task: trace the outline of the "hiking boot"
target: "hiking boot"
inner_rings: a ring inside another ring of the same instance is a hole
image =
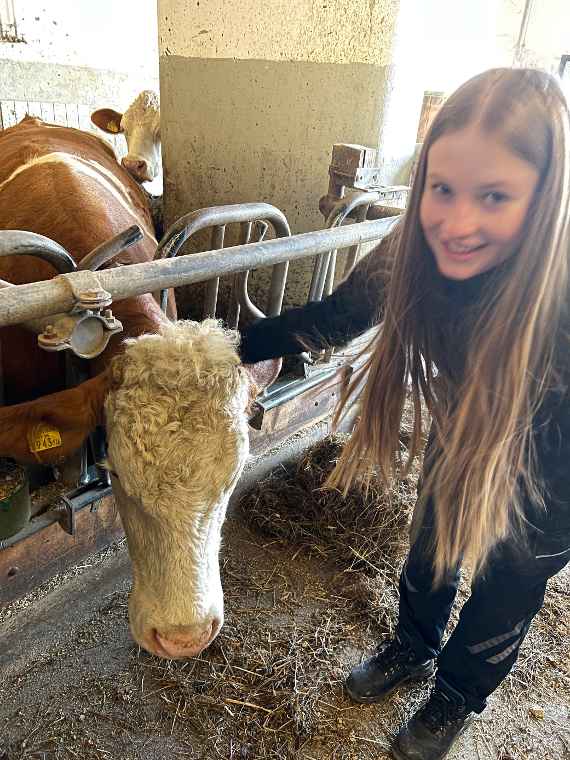
[[[419,660],[411,648],[396,638],[381,643],[373,656],[354,668],[349,675],[346,682],[346,689],[350,697],[354,700],[361,703],[371,703],[380,701],[400,685],[408,681],[428,679],[435,671],[434,661],[430,659],[423,661]]]
[[[474,719],[474,713],[468,711],[464,702],[459,695],[453,698],[438,688],[435,688],[426,704],[416,713],[398,735],[392,748],[393,757],[397,760],[441,760],[446,757],[452,746],[459,737]]]

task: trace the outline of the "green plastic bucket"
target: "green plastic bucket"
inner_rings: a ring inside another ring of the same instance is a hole
[[[10,460],[0,459],[0,540],[6,539],[16,534],[28,524],[31,516],[31,509],[28,479],[25,468]]]

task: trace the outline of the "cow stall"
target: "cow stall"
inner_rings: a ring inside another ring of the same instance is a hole
[[[353,262],[359,242],[377,237],[389,229],[394,219],[376,221],[363,237],[357,225],[311,234],[307,239],[292,237],[286,220],[278,210],[266,204],[246,204],[192,212],[174,223],[158,247],[153,267],[159,267],[152,275],[144,265],[133,264],[117,269],[99,269],[121,249],[135,243],[140,232],[131,229],[121,234],[86,259],[80,270],[68,272],[70,259],[52,243],[35,239],[33,235],[17,237],[4,231],[2,255],[29,253],[44,256],[51,246],[51,257],[68,263],[57,278],[46,282],[3,289],[1,307],[3,324],[35,320],[38,344],[49,353],[68,351],[76,382],[85,377],[87,361],[102,351],[118,327],[112,311],[112,303],[136,292],[149,292],[161,285],[163,307],[167,287],[208,280],[204,317],[216,316],[217,275],[232,275],[235,296],[233,312],[225,317],[228,324],[236,326],[240,315],[247,320],[277,314],[281,308],[289,261],[317,254],[313,300],[319,300],[330,284],[326,276],[333,266],[323,267],[323,256],[330,256],[338,234],[342,249],[351,242]],[[57,501],[44,507],[23,530],[4,540],[0,558],[3,579],[2,596],[5,601],[86,554],[103,547],[122,532],[112,506],[109,473],[101,465],[105,452],[102,430],[97,429],[64,474],[67,482],[52,483],[59,491]],[[339,383],[345,374],[344,357],[327,355],[313,361],[307,355],[258,400],[250,425],[251,454],[259,456],[295,433],[329,417],[338,394]],[[212,241],[223,245],[224,230],[228,224],[241,225],[243,245],[191,256],[175,256],[192,235],[206,228],[212,229]],[[262,263],[275,266],[265,312],[251,302],[247,290],[247,271]],[[262,236],[270,223],[280,237],[264,243]],[[32,291],[44,287],[56,289],[38,299]],[[360,193],[360,203],[375,201],[378,196]],[[54,313],[62,314],[73,310],[73,319],[49,317]],[[105,279],[110,276],[119,276],[118,290]],[[359,204],[341,204],[345,216]],[[45,430],[40,448],[52,445]],[[30,479],[38,478],[36,466],[29,471]],[[32,288],[28,298],[20,289]],[[48,475],[45,466],[41,472],[45,480]],[[76,487],[69,487],[70,478]]]

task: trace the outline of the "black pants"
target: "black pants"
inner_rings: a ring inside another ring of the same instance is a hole
[[[452,693],[459,692],[471,711],[480,712],[486,707],[486,699],[509,673],[517,658],[520,646],[527,633],[532,620],[543,604],[547,580],[563,568],[570,559],[570,532],[567,528],[570,517],[570,506],[567,501],[556,506],[556,514],[564,517],[562,530],[558,520],[555,531],[546,516],[540,526],[529,526],[527,548],[504,542],[497,547],[482,576],[475,579],[470,597],[461,610],[459,622],[442,650],[441,642],[456,594],[459,580],[459,567],[436,590],[432,589],[432,556],[429,547],[433,529],[433,505],[428,502],[418,537],[412,546],[400,578],[400,598],[398,636],[409,644],[421,659],[438,657],[437,686]]]

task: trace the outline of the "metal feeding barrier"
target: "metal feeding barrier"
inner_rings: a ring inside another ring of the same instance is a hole
[[[244,244],[232,247],[231,252],[224,248],[177,258],[167,258],[89,273],[98,296],[113,301],[155,291],[203,281],[260,267],[272,266],[340,249],[378,240],[385,236],[393,224],[393,218],[361,222],[356,224],[266,241]],[[84,272],[77,271],[57,275],[50,280],[8,287],[3,290],[0,300],[0,326],[11,325],[72,310],[78,303],[76,284],[81,283]],[[5,248],[5,231],[0,231],[0,256]]]
[[[272,226],[277,238],[287,237],[291,235],[289,225],[284,214],[274,206],[264,203],[243,203],[202,209],[186,214],[170,226],[160,242],[154,260],[173,258],[178,255],[185,244],[199,232],[211,228],[211,241],[212,251],[224,248],[226,227],[231,224],[241,224],[240,244],[245,245],[251,242],[263,242],[269,226]],[[227,321],[233,327],[237,327],[240,308],[255,319],[267,316],[251,302],[247,291],[248,269],[236,273],[233,284],[233,292],[236,304],[235,312]],[[266,311],[268,316],[274,316],[280,313],[284,295],[288,269],[288,261],[274,265],[267,302]],[[203,318],[216,316],[219,281],[219,276],[213,275],[207,282]],[[167,288],[162,288],[160,297],[162,310],[166,312]],[[226,249],[231,256],[235,246]]]
[[[0,326],[21,324],[37,333],[39,344],[47,350],[69,349],[68,374],[74,384],[86,380],[86,361],[77,361],[73,354],[87,360],[103,351],[111,335],[123,328],[110,311],[112,302],[146,293],[162,292],[161,301],[164,310],[167,289],[206,281],[204,316],[216,316],[219,277],[232,275],[235,304],[232,320],[236,328],[240,307],[251,319],[277,315],[281,311],[289,262],[316,256],[319,269],[311,289],[320,297],[331,289],[335,269],[330,267],[338,249],[350,248],[349,263],[356,261],[358,245],[383,238],[394,223],[394,218],[360,222],[342,227],[342,220],[357,207],[366,208],[375,198],[369,193],[340,204],[331,215],[335,225],[331,228],[292,236],[285,215],[270,204],[256,203],[205,209],[183,216],[168,229],[159,246],[153,261],[106,269],[100,269],[122,250],[138,241],[142,235],[139,227],[132,227],[95,249],[77,266],[65,250],[49,239],[29,232],[0,231],[0,255],[36,255],[54,265],[59,274],[49,280],[19,285],[0,281]],[[58,519],[65,530],[74,533],[74,512],[111,493],[108,473],[99,464],[104,456],[104,431],[98,430],[91,435],[81,454],[80,474],[77,487],[63,497]],[[250,425],[259,431],[267,414],[337,374],[338,367],[318,367],[309,376],[279,381],[262,397]],[[271,284],[264,311],[251,302],[247,290],[248,271],[259,267],[273,267]],[[194,234],[212,227],[212,251],[177,256],[184,245]],[[226,225],[241,224],[240,245],[223,248]],[[276,239],[264,240],[269,224],[274,228]],[[93,465],[90,469],[88,451]]]

